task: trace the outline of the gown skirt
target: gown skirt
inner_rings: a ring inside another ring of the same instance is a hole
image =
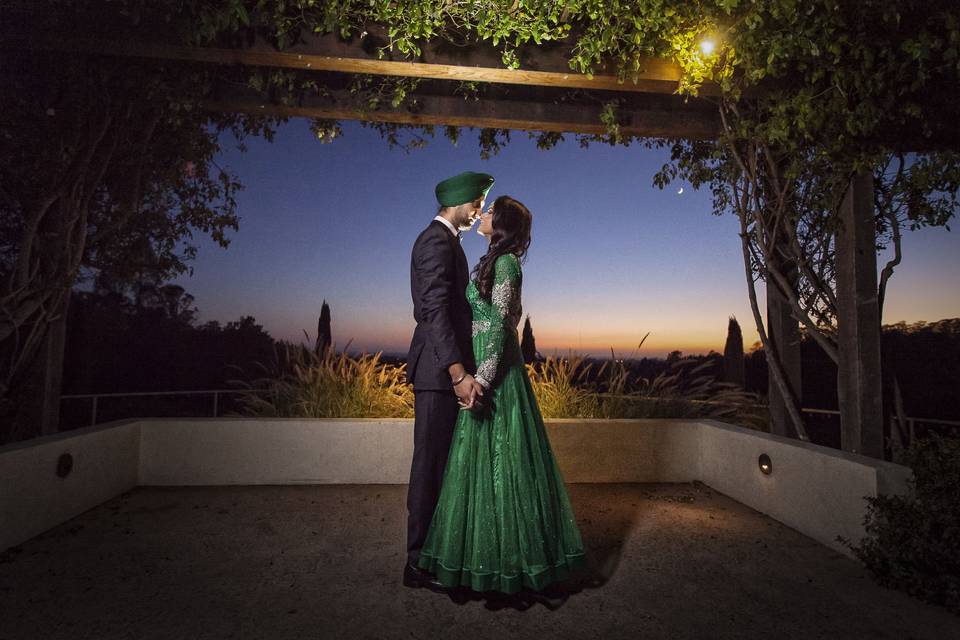
[[[491,591],[514,593],[524,588],[538,592],[584,565],[585,553],[566,488],[552,451],[537,402],[523,361],[515,331],[505,336],[505,365],[497,385],[483,397],[487,410],[461,410],[454,431],[437,505],[417,565],[433,574],[447,587],[463,586],[478,592]]]

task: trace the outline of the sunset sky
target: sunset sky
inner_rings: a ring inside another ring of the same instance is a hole
[[[434,187],[438,181],[465,170],[484,171],[496,177],[490,199],[507,193],[527,205],[533,215],[533,240],[524,269],[523,308],[530,315],[539,350],[545,355],[570,350],[601,355],[613,348],[619,357],[661,357],[675,349],[687,354],[723,350],[728,317],[734,314],[743,328],[746,348],[759,339],[750,309],[736,217],[711,215],[709,194],[678,182],[662,191],[652,185],[652,176],[669,158],[665,151],[594,144],[583,150],[572,135],[551,151],[540,151],[524,132],[512,132],[512,141],[497,155],[481,161],[476,132],[465,131],[456,147],[440,135],[425,148],[408,152],[389,148],[375,131],[344,121],[344,136],[323,145],[310,133],[307,120],[295,119],[281,127],[273,143],[251,137],[246,154],[239,152],[227,134],[217,163],[238,176],[247,189],[238,194],[239,231],[230,233],[231,245],[225,250],[204,235],[193,238],[199,250],[192,277],[186,273],[175,281],[195,297],[200,323],[215,319],[223,323],[251,314],[274,338],[305,342],[304,330],[313,341],[322,300],[331,305],[333,338],[339,348],[352,339],[351,349],[405,353],[414,325],[409,288],[409,264],[412,242],[437,212]],[[905,232],[903,261],[889,286],[883,323],[960,317],[960,234],[939,228]],[[486,249],[486,240],[471,230],[462,242],[471,268]],[[645,333],[651,332],[641,351],[636,348]]]

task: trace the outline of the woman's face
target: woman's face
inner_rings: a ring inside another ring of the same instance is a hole
[[[477,233],[488,238],[492,235],[493,229],[492,218],[493,220],[493,204],[486,211],[481,214],[480,218],[480,222],[477,229]]]

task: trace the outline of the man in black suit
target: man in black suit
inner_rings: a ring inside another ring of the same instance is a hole
[[[440,208],[438,214],[414,242],[411,258],[411,290],[416,326],[407,358],[407,380],[413,384],[415,401],[414,449],[408,492],[407,561],[404,568],[403,584],[412,587],[425,587],[438,591],[444,588],[435,577],[416,566],[436,505],[460,405],[470,408],[483,390],[473,376],[475,368],[472,346],[472,312],[465,293],[469,280],[469,267],[460,243],[460,230],[469,230],[480,214],[494,177],[482,173],[466,172],[440,182],[435,189]]]

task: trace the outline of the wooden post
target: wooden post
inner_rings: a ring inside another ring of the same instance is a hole
[[[768,278],[766,290],[767,310],[767,322],[769,329],[769,339],[786,375],[786,381],[798,405],[802,404],[801,389],[801,358],[799,322],[790,315],[791,308],[787,298],[782,295],[776,286]],[[785,401],[771,374],[768,378],[768,399],[771,433],[787,437],[796,437],[796,431],[786,407]],[[776,267],[786,276],[792,285],[796,284],[797,272],[795,266],[788,264],[781,264]]]
[[[840,226],[836,233],[836,266],[839,358],[838,375],[838,394],[841,419],[841,446],[843,450],[883,459],[883,439],[879,317],[872,173],[862,171],[851,180],[840,209]]]

